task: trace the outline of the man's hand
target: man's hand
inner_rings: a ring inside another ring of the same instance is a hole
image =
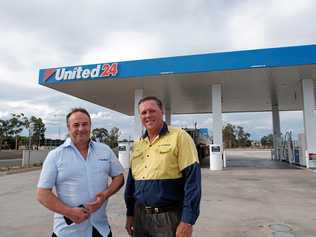
[[[77,207],[76,208],[72,208],[70,213],[66,216],[70,219],[75,223],[78,224],[84,221],[89,218],[89,214],[90,215],[87,209],[83,208]]]
[[[37,198],[39,202],[50,210],[54,212],[58,213],[68,218],[74,222],[74,223],[78,224],[84,221],[89,218],[90,215],[87,209],[78,207],[72,208],[65,204],[60,200],[56,196],[52,191],[52,189],[38,188],[37,191]]]
[[[129,235],[132,236],[134,228],[134,220],[133,216],[127,216],[126,221],[126,225],[125,227]]]
[[[193,229],[191,224],[186,223],[182,222],[181,221],[177,228],[176,233],[176,237],[191,237],[192,235],[192,229]]]
[[[100,192],[96,194],[96,200],[92,202],[87,202],[89,203],[84,204],[85,208],[89,211],[90,214],[94,212],[100,208],[103,204],[106,199],[105,194],[102,192]]]
[[[109,198],[121,188],[124,183],[124,178],[123,174],[120,174],[120,175],[113,177],[112,176],[112,181],[109,186],[105,191],[97,193],[96,196],[96,200],[92,202],[89,202],[83,205],[89,210],[89,212],[90,214],[98,210],[108,198]]]

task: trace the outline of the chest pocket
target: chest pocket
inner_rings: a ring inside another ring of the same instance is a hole
[[[140,157],[143,153],[143,151],[141,150],[134,150],[132,156],[134,158]]]
[[[162,168],[164,169],[168,169],[170,164],[174,162],[173,159],[175,159],[174,155],[173,154],[172,148],[169,146],[159,146],[156,151],[155,162],[154,162],[156,167],[160,169]]]
[[[174,149],[170,146],[159,146],[156,151],[157,155],[161,158],[165,158],[169,159],[176,158],[175,155],[176,157]]]
[[[99,173],[103,173],[107,174],[109,173],[110,165],[110,159],[105,157],[99,156],[97,158],[96,156],[95,166],[96,172]]]
[[[131,164],[132,172],[133,176],[137,181],[137,179],[141,179],[143,172],[143,154],[144,154],[143,151],[139,150],[134,150],[132,155]]]
[[[171,150],[172,150],[170,146],[160,146],[158,149],[160,154],[163,154],[171,152]]]
[[[178,158],[174,149],[172,146],[159,146],[156,151],[156,158],[154,163],[155,165],[155,169],[159,178],[166,179],[179,178],[180,174],[178,163]]]

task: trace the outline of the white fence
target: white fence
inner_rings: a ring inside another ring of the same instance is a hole
[[[45,159],[47,155],[50,150],[23,150],[22,159],[22,167],[26,167],[31,166],[35,164],[42,164]]]

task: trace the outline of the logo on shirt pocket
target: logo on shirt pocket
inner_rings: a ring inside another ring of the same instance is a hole
[[[158,149],[160,154],[162,154],[170,152],[172,150],[171,146],[160,146]]]
[[[96,161],[96,168],[97,172],[100,172],[105,173],[109,171],[109,165],[110,161],[109,158],[97,158]]]

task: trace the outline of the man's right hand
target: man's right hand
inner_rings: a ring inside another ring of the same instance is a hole
[[[129,235],[132,236],[134,228],[134,220],[133,216],[127,216],[126,221],[126,225],[125,227]]]
[[[53,193],[51,188],[45,189],[47,188],[38,188],[37,191],[37,199],[39,202],[50,210],[65,216],[75,223],[78,224],[84,221],[89,218],[89,213],[87,209],[85,208],[78,207],[72,208],[65,204]]]
[[[89,214],[90,215],[88,210],[84,208],[76,207],[75,208],[71,208],[71,212],[66,216],[74,222],[74,223],[78,224],[84,221],[89,218]]]

